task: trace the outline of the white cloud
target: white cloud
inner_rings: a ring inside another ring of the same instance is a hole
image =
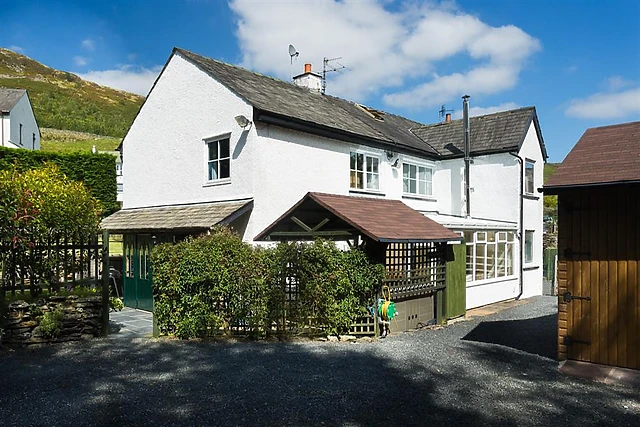
[[[22,53],[24,53],[24,49],[22,47],[14,45],[11,45],[7,48],[15,52]]]
[[[605,79],[604,86],[605,90],[614,92],[627,87],[634,86],[634,81],[627,80],[620,76],[615,75]]]
[[[480,116],[499,112],[517,109],[521,107],[521,106],[513,102],[506,102],[496,106],[482,107],[473,106],[475,107],[470,107],[469,112],[470,117]],[[457,110],[455,114],[454,113],[455,118],[462,118],[462,110]]]
[[[361,101],[371,94],[385,93],[384,102],[395,107],[422,107],[439,105],[458,98],[465,93],[472,95],[499,93],[515,86],[526,60],[541,47],[539,41],[512,25],[493,27],[458,9],[454,4],[408,3],[396,11],[387,10],[383,1],[256,2],[248,0],[233,0],[230,5],[237,17],[237,35],[243,56],[242,63],[249,68],[288,79],[290,74],[287,46],[292,42],[300,53],[299,61],[294,64],[294,73],[299,72],[306,61],[312,63],[316,71],[322,71],[322,58],[340,56],[349,70],[341,74],[330,73],[327,92],[344,97]],[[453,59],[467,62],[467,68],[458,72],[439,72],[439,68],[450,67]]]
[[[610,93],[603,92],[597,93],[582,99],[574,99],[570,101],[569,106],[565,112],[567,116],[589,119],[623,118],[628,116],[640,114],[640,87],[625,90],[625,91]]]
[[[76,66],[85,66],[88,64],[89,60],[90,59],[82,56],[75,56],[74,55],[73,60]]]
[[[162,68],[162,66],[151,67],[153,68],[134,67],[130,65],[125,65],[117,69],[98,71],[90,71],[86,73],[78,75],[82,78],[94,82],[98,84],[145,96],[147,95],[152,85]]]
[[[84,39],[81,43],[82,48],[86,50],[91,52],[95,51],[95,42],[93,39],[87,38],[88,39]]]

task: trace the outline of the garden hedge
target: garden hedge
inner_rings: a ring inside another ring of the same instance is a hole
[[[268,249],[253,247],[227,229],[217,229],[208,236],[194,238],[175,244],[161,244],[154,248],[152,255],[155,315],[161,332],[183,338],[203,337],[238,332],[256,336],[298,334],[338,334],[347,332],[350,326],[358,317],[366,314],[366,307],[373,302],[374,294],[384,276],[384,267],[370,262],[364,252],[358,250],[340,251],[334,243],[320,240],[309,244],[295,243],[283,243]],[[292,283],[297,291],[291,296]]]
[[[41,167],[48,162],[56,164],[62,172],[71,180],[83,182],[90,191],[92,196],[99,200],[104,208],[103,215],[108,215],[118,210],[117,195],[116,173],[115,166],[116,158],[110,154],[98,154],[78,152],[68,153],[57,153],[0,147],[0,170],[6,170],[11,168],[15,165],[18,170],[22,171]]]

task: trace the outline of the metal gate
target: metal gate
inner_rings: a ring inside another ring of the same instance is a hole
[[[147,234],[124,235],[123,250],[124,264],[123,287],[124,285],[123,293],[125,306],[153,312],[153,301],[152,274],[150,266],[150,255],[152,244],[151,236]]]

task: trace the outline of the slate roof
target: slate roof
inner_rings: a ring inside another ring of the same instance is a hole
[[[101,223],[102,228],[111,232],[138,231],[183,230],[209,229],[217,224],[230,222],[253,207],[253,202],[249,200],[238,202],[222,202],[201,204],[129,209],[124,209],[117,212],[104,219]]]
[[[630,182],[640,182],[640,121],[588,129],[579,140],[545,185],[544,189],[549,190],[567,187]]]
[[[518,151],[533,120],[539,132],[535,107],[525,107],[523,108],[474,117],[470,117],[470,131],[471,151],[472,155],[486,154],[496,152]],[[442,123],[414,128],[412,132],[433,147],[444,157],[459,157],[464,155],[464,134],[463,119],[453,120],[449,123]],[[545,159],[546,152],[542,143],[541,145]]]
[[[273,113],[283,117],[295,119],[302,122],[310,123],[391,144],[395,143],[434,155],[439,154],[409,130],[422,124],[385,112],[383,121],[378,120],[352,102],[332,96],[312,93],[308,89],[193,53],[176,47],[174,51],[181,55],[261,111]]]
[[[26,93],[26,89],[20,89],[0,88],[0,113],[9,113],[13,107],[22,97]]]
[[[289,229],[292,224],[290,220],[293,215],[302,220],[311,211],[314,204],[326,212],[315,218],[324,218],[327,212],[333,215],[343,223],[357,230],[375,241],[388,242],[461,241],[461,236],[432,220],[398,200],[391,200],[376,198],[351,196],[309,192],[289,210],[257,236],[254,240],[263,240],[268,239],[271,233],[276,230]],[[312,221],[309,225],[315,225]]]
[[[174,48],[174,53],[179,54],[248,102],[257,110],[254,119],[260,121],[262,112],[281,118],[284,122],[291,121],[304,124],[310,124],[356,136],[389,145],[404,147],[421,153],[433,158],[461,157],[464,143],[462,120],[455,120],[447,124],[425,125],[406,118],[385,112],[379,112],[383,120],[378,120],[371,114],[353,102],[332,96],[313,93],[302,87],[190,52],[180,48]],[[518,150],[532,120],[541,136],[534,106],[520,109],[471,118],[472,154]],[[541,142],[544,157],[547,153]]]

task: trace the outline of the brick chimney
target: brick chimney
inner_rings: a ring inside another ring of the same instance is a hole
[[[311,92],[320,93],[322,89],[322,77],[312,71],[312,64],[306,63],[304,67],[304,73],[303,73],[292,78],[295,85],[307,88]]]
[[[451,113],[446,113],[445,123],[450,123],[451,121]]]

